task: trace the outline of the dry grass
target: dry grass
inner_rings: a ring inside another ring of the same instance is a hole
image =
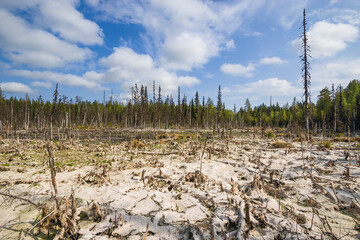
[[[274,148],[294,148],[294,145],[293,145],[289,143],[278,141],[275,142],[271,144],[273,145],[270,145]]]
[[[321,142],[320,141],[319,146],[323,148],[330,149],[332,145],[330,141],[323,141],[325,142]]]
[[[347,137],[334,137],[332,140],[332,141],[337,142],[349,142],[349,138]],[[360,137],[351,137],[350,140],[350,142],[360,142]]]
[[[141,141],[137,140],[132,140],[130,144],[131,147],[134,148],[142,149],[146,147],[147,145]]]

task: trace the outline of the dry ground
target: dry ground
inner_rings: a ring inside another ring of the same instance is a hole
[[[349,144],[341,139],[326,141],[321,139],[305,144],[277,138],[262,138],[253,135],[235,134],[231,137],[202,137],[186,133],[167,133],[158,136],[155,140],[136,140],[114,143],[72,139],[57,141],[52,144],[56,175],[57,195],[52,184],[47,142],[42,140],[0,140],[0,239],[46,239],[50,238],[83,239],[360,239],[360,175],[359,144],[355,141]]]

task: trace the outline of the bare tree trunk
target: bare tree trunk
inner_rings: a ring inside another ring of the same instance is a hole
[[[11,109],[10,124],[11,128],[13,128],[13,101],[11,101]]]
[[[88,111],[87,105],[85,102],[85,112],[83,120],[82,126],[84,126],[86,122],[87,111]]]
[[[25,110],[24,125],[24,129],[27,130],[27,118],[28,120],[27,116],[28,112],[27,114],[28,102],[28,97],[26,93],[26,95],[25,102],[26,100],[25,105]]]
[[[304,104],[306,117],[306,133],[307,141],[309,141],[309,105],[308,107],[309,101],[309,92],[310,82],[311,76],[308,70],[310,69],[309,65],[310,65],[308,61],[308,52],[310,49],[307,42],[308,40],[306,30],[306,24],[307,26],[305,9],[304,8],[303,15],[303,33],[302,37],[304,52],[302,57],[303,65],[302,72],[303,72],[304,92],[305,100]]]

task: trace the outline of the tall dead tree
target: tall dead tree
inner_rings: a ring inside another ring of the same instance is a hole
[[[305,110],[306,126],[306,135],[308,141],[309,139],[309,106],[310,94],[311,76],[309,70],[311,69],[310,64],[308,60],[309,57],[312,57],[309,55],[310,49],[310,48],[308,44],[308,39],[306,29],[307,22],[306,19],[306,13],[304,8],[303,15],[303,33],[301,38],[302,40],[303,52],[304,50],[303,55],[300,56],[303,63],[302,71],[302,75],[304,86],[304,98],[305,96],[304,105]]]
[[[57,105],[59,93],[58,90],[58,83],[56,83],[56,87],[54,92],[53,95],[53,105],[51,110],[50,127],[50,140],[52,140],[53,136],[53,128],[55,121],[55,116],[57,112]]]
[[[336,133],[337,127],[337,109],[336,94],[334,87],[334,84],[332,84],[332,101],[333,105],[334,121],[334,125],[333,129],[334,133]]]

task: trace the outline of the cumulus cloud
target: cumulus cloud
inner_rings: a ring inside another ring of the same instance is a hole
[[[101,29],[96,23],[84,18],[83,14],[76,10],[75,5],[75,1],[52,1],[44,0],[39,4],[39,8],[40,14],[36,16],[36,21],[39,25],[43,25],[51,30],[53,33],[58,34],[62,38],[69,41],[77,43],[81,43],[87,45],[103,44],[103,34]]]
[[[335,55],[339,52],[347,48],[348,43],[354,42],[358,39],[359,32],[358,28],[350,24],[337,23],[337,24],[332,23],[325,21],[319,21],[312,26],[308,32],[309,45],[311,46],[311,54],[313,58],[323,58],[330,57]],[[296,39],[291,42],[292,46],[297,49],[301,49],[301,39]]]
[[[0,83],[1,90],[8,93],[30,93],[28,94],[33,93],[33,90],[28,86],[24,84],[17,82],[4,82]]]
[[[7,24],[0,24],[0,47],[7,58],[18,64],[25,64],[29,66],[43,67],[47,68],[60,67],[68,64],[66,63],[83,61],[91,55],[91,50],[84,48],[80,48],[75,45],[64,42],[48,32],[40,29],[32,28],[25,20],[15,16],[6,10],[4,9],[0,9],[0,19]]]
[[[264,4],[263,0],[244,0],[240,2],[227,3],[211,1],[182,0],[130,1],[105,1],[87,0],[88,4],[96,9],[104,12],[104,17],[106,20],[123,21],[131,23],[140,24],[145,27],[147,36],[154,42],[155,51],[158,56],[155,58],[160,60],[161,67],[170,70],[182,70],[189,71],[196,67],[200,67],[207,62],[213,57],[218,55],[220,51],[234,46],[229,37],[232,32],[238,28],[245,18]]]
[[[337,84],[347,85],[349,81],[355,79],[359,79],[360,73],[360,57],[355,59],[343,59],[335,61],[327,62],[313,65],[312,78],[312,89],[317,91],[321,89],[326,86],[331,86],[331,84],[339,85]]]
[[[10,69],[4,72],[7,75],[22,77],[36,80],[32,82],[32,86],[51,88],[53,82],[74,87],[84,87],[91,90],[108,89],[103,86],[109,83],[121,83],[121,90],[129,90],[136,83],[145,85],[150,87],[154,81],[161,86],[163,94],[169,94],[177,90],[178,86],[190,87],[201,82],[200,80],[191,76],[180,76],[161,67],[156,66],[152,58],[148,55],[135,53],[132,49],[124,47],[114,48],[113,53],[106,57],[104,57],[99,60],[99,64],[103,66],[103,70],[98,72],[94,71],[90,71],[86,72],[81,76],[50,71],[35,71],[16,69]]]
[[[85,45],[103,44],[103,34],[101,28],[96,23],[84,18],[83,14],[76,9],[79,2],[78,0],[49,1],[47,0],[19,0],[15,1],[11,0],[1,0],[0,6],[11,11],[15,12],[19,10],[24,11],[30,19],[34,26],[39,27],[45,30],[49,30],[55,34],[57,34],[62,38],[70,42],[81,43]]]
[[[178,86],[183,86],[190,87],[201,82],[200,80],[194,77],[188,76],[178,76],[175,72],[170,72],[161,67],[157,67],[152,58],[148,55],[135,53],[132,49],[124,47],[118,47],[120,48],[115,48],[112,54],[103,58],[99,61],[106,69],[103,73],[89,72],[84,75],[85,77],[100,80],[104,82],[116,82],[121,83],[123,89],[129,89],[136,83],[151,86],[154,80],[158,84],[160,84],[164,93],[175,92]]]
[[[53,83],[49,82],[34,81],[30,84],[33,86],[39,87],[43,87],[48,89],[52,88],[52,84]]]
[[[224,63],[220,68],[220,70],[224,73],[236,76],[252,77],[255,70],[255,66],[252,64],[248,64],[248,66],[245,66],[240,64],[236,64]]]
[[[229,89],[230,92],[237,93],[250,94],[255,94],[260,96],[262,95],[269,96],[267,95],[280,96],[293,96],[302,92],[302,89],[294,86],[293,85],[292,83],[286,80],[282,80],[277,78],[270,78],[253,82],[239,85],[235,85],[231,90]]]
[[[271,64],[278,65],[285,64],[286,62],[286,61],[278,57],[267,57],[263,58],[258,62],[263,65]]]
[[[164,56],[161,60],[164,67],[171,69],[180,70],[184,70],[189,71],[194,67],[198,67],[206,63],[210,57],[216,55],[219,49],[218,45],[210,39],[206,39],[201,36],[197,34],[193,34],[183,33],[183,34],[176,36],[167,39],[163,47]]]
[[[9,75],[24,77],[26,78],[38,80],[43,80],[48,82],[52,82],[74,87],[84,87],[86,88],[95,90],[96,89],[103,89],[100,84],[100,83],[88,80],[83,77],[71,74],[58,73],[50,71],[40,71],[18,70],[10,70],[6,72]]]

